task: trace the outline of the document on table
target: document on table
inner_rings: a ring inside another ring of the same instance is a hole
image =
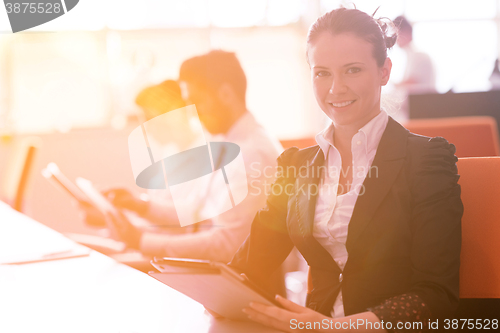
[[[7,204],[0,202],[0,265],[11,264],[24,264],[36,262],[85,256],[91,253],[89,249],[73,242],[57,232],[10,208]]]

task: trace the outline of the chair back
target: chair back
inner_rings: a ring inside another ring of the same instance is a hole
[[[498,128],[495,118],[487,116],[473,116],[469,117],[440,118],[430,119],[413,119],[403,124],[408,130],[413,133],[432,137],[439,136],[443,137],[456,146],[456,155],[460,157],[500,156],[500,150]]]
[[[291,147],[297,147],[301,149],[316,145],[316,141],[314,137],[307,137],[303,138],[286,140],[280,140],[280,142],[284,149],[287,149]]]
[[[3,177],[2,186],[2,192],[5,200],[11,207],[20,212],[23,212],[23,203],[28,189],[31,172],[35,161],[35,156],[41,140],[37,137],[26,137],[14,142],[9,154],[8,165]]]
[[[500,157],[477,157],[475,158],[460,158],[457,164],[460,177],[459,183],[462,190],[461,196],[464,206],[464,214],[462,220],[462,242],[460,276],[460,298],[500,298],[500,170]]]

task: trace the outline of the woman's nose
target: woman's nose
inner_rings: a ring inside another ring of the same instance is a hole
[[[340,78],[334,78],[331,85],[329,92],[330,94],[334,95],[344,93],[346,92],[347,88],[344,81]]]

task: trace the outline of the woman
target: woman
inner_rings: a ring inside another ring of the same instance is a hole
[[[283,309],[254,304],[244,310],[252,320],[286,331],[296,331],[299,327],[319,330],[342,329],[389,331],[419,331],[426,327],[429,319],[450,318],[458,303],[458,286],[462,207],[454,146],[441,138],[428,138],[410,133],[380,109],[381,87],[388,83],[392,62],[387,56],[387,49],[394,45],[396,37],[388,34],[388,25],[358,10],[341,8],[323,15],[311,26],[307,41],[307,55],[311,70],[315,96],[319,105],[332,122],[330,126],[316,136],[317,146],[300,150],[292,148],[284,152],[278,160],[281,171],[264,208],[255,217],[250,235],[229,265],[257,282],[263,281],[287,256],[293,246],[297,247],[310,266],[313,289],[307,299],[307,308],[278,297]]]

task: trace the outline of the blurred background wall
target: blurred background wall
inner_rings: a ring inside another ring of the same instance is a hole
[[[42,138],[25,207],[27,213],[41,222],[61,231],[95,232],[80,221],[78,211],[65,194],[60,192],[40,176],[40,170],[50,161],[56,162],[71,179],[80,176],[90,179],[102,188],[121,185],[137,191],[132,175],[127,148],[127,135],[138,124],[136,116],[139,111],[134,104],[135,95],[145,86],[168,79],[177,79],[179,65],[187,58],[218,48],[236,52],[248,77],[247,106],[268,130],[280,139],[289,139],[311,136],[325,126],[325,120],[312,95],[309,70],[305,57],[305,38],[309,26],[318,16],[341,5],[352,7],[352,1],[328,0],[258,0],[246,1],[224,0],[82,0],[75,9],[58,19],[25,32],[12,34],[5,11],[0,11],[0,80],[0,182],[16,141],[25,136],[36,135]],[[436,90],[441,93],[490,90],[491,84],[488,79],[493,70],[494,61],[499,57],[500,15],[500,0],[463,1],[459,0],[354,0],[357,8],[371,14],[380,6],[376,15],[391,18],[404,14],[413,24],[415,45],[430,56],[436,69]],[[403,51],[396,46],[390,53],[394,64],[391,84],[402,80],[406,59]],[[391,92],[390,84],[383,92]]]

